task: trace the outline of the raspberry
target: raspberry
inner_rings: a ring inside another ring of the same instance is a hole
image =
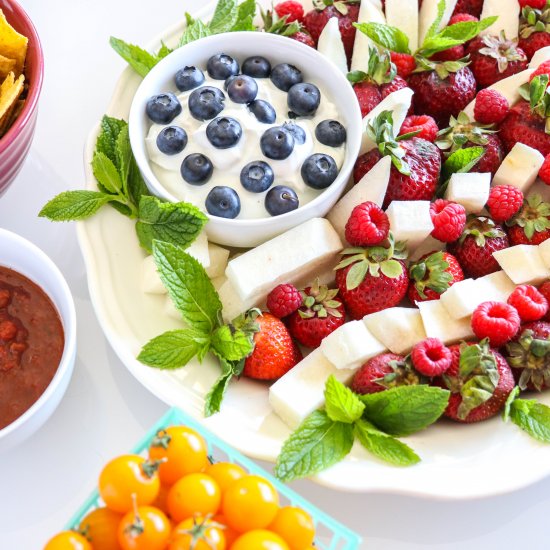
[[[388,235],[390,226],[388,216],[379,206],[372,202],[367,201],[354,208],[346,225],[345,230],[345,236],[347,241],[354,246],[369,246],[377,244],[383,241]]]
[[[543,283],[538,287],[538,290],[546,299],[549,304],[550,304],[550,281],[547,281]],[[547,313],[543,319],[547,321],[550,320],[550,312],[548,313]]]
[[[457,45],[437,53],[431,56],[431,60],[443,62],[448,61],[456,61],[463,58],[465,55],[464,45]]]
[[[544,74],[550,75],[550,60],[547,60],[539,65],[533,72],[530,76],[529,81],[531,81],[537,76]]]
[[[502,122],[509,112],[510,106],[506,98],[496,90],[487,88],[479,91],[476,98],[474,109],[474,116],[477,121],[483,124],[490,124]]]
[[[413,115],[405,118],[400,131],[399,135],[404,135],[411,132],[418,131],[420,132],[414,137],[422,138],[433,143],[437,136],[439,129],[434,119],[427,115],[421,115],[417,116]]]
[[[299,309],[302,304],[303,300],[302,296],[296,287],[291,284],[280,284],[270,292],[267,298],[267,306],[270,312],[279,319],[287,316]]]
[[[545,184],[550,185],[550,154],[548,155],[547,155],[540,169],[538,174],[540,178]]]
[[[499,222],[505,222],[512,218],[522,208],[524,197],[521,190],[511,185],[500,185],[491,188],[487,204],[487,208],[494,221]]]
[[[516,309],[520,317],[522,322],[537,321],[544,317],[548,311],[548,302],[544,295],[532,285],[518,285],[509,297],[507,303]]]
[[[409,54],[404,53],[390,52],[390,56],[391,60],[396,66],[397,70],[397,74],[401,77],[405,79],[413,72],[416,67],[416,62],[413,56]]]
[[[280,19],[287,15],[286,23],[291,23],[295,21],[303,22],[304,13],[304,9],[301,3],[297,1],[293,0],[286,0],[286,1],[279,3],[274,6],[275,11]]]
[[[479,20],[478,18],[470,14],[464,13],[459,13],[455,15],[450,18],[449,22],[449,26],[457,23],[464,22],[478,22]]]
[[[422,374],[429,377],[440,376],[449,368],[452,362],[452,355],[450,350],[444,345],[442,341],[437,338],[427,338],[414,346],[411,353],[411,358],[414,366],[417,371]]]
[[[519,329],[520,325],[520,318],[516,309],[512,306],[503,302],[487,301],[479,305],[475,310],[471,319],[471,326],[474,333],[480,340],[488,337],[491,347],[499,347],[512,339]]]
[[[543,9],[546,5],[547,0],[518,0],[519,4],[522,9],[528,6],[534,9]]]
[[[444,242],[451,242],[457,240],[461,235],[466,223],[466,212],[464,207],[457,203],[443,199],[439,199],[430,204],[430,213],[434,228],[431,234],[434,238]]]

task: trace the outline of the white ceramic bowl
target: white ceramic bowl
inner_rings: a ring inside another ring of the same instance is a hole
[[[0,431],[0,452],[7,451],[27,438],[43,425],[57,407],[66,390],[72,374],[76,355],[76,312],[71,292],[63,276],[57,267],[47,255],[35,245],[18,235],[0,228],[0,265],[14,270],[26,276],[43,289],[57,308],[63,325],[65,341],[62,357],[56,372],[50,383],[36,402],[18,418]]]
[[[174,75],[183,65],[194,65],[204,68],[209,57],[222,52],[230,55],[241,61],[250,55],[262,55],[269,59],[273,65],[284,62],[294,64],[304,73],[304,80],[317,84],[327,92],[331,100],[336,102],[347,131],[346,153],[342,167],[336,180],[323,192],[312,201],[291,212],[279,216],[256,219],[227,219],[211,216],[206,228],[209,239],[221,244],[239,247],[255,246],[311,218],[325,215],[339,198],[346,186],[359,151],[362,131],[360,109],[351,85],[335,65],[314,49],[282,36],[257,32],[238,32],[211,36],[188,44],[176,50],[156,65],[144,79],[134,97],[130,111],[129,128],[132,149],[141,172],[151,192],[171,202],[177,202],[177,198],[165,189],[151,169],[146,149],[145,140],[150,123],[145,115],[145,105],[150,97],[163,91],[177,91],[173,82]]]

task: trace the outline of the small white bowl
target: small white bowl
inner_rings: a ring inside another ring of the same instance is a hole
[[[282,215],[257,219],[228,219],[210,216],[206,228],[208,238],[217,243],[238,247],[253,247],[311,218],[324,216],[336,202],[346,187],[359,151],[362,130],[360,110],[354,91],[344,75],[335,65],[314,49],[285,37],[262,32],[234,32],[207,37],[178,48],[155,66],[144,79],[133,98],[129,120],[129,130],[132,149],[137,163],[150,191],[154,194],[171,202],[178,202],[177,198],[166,190],[152,171],[145,144],[145,139],[150,123],[145,113],[145,106],[150,97],[163,91],[177,91],[173,82],[176,71],[185,65],[193,65],[204,68],[209,57],[218,53],[226,53],[241,61],[252,55],[262,55],[271,61],[272,65],[285,62],[295,65],[303,72],[304,80],[320,85],[337,105],[347,132],[346,151],[344,161],[336,180],[315,199],[293,211]]]
[[[62,356],[57,370],[48,386],[36,402],[12,423],[0,430],[0,453],[12,448],[30,436],[43,425],[57,407],[66,390],[72,374],[76,356],[76,312],[71,292],[61,272],[53,262],[40,248],[18,235],[0,228],[0,265],[14,270],[24,275],[44,290],[56,307],[63,325],[65,342]]]

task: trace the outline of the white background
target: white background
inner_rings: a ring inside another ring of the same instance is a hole
[[[111,456],[129,450],[167,407],[134,380],[109,347],[96,320],[88,294],[85,271],[73,224],[52,224],[36,217],[41,206],[50,198],[65,189],[83,187],[82,148],[88,131],[104,112],[117,79],[125,64],[109,48],[108,39],[111,34],[139,44],[145,43],[190,11],[206,4],[198,0],[133,1],[129,0],[25,0],[21,2],[36,24],[45,50],[46,74],[36,135],[30,156],[15,184],[0,200],[0,226],[15,231],[42,247],[62,269],[75,297],[78,319],[78,357],[74,375],[64,400],[43,429],[29,441],[0,458],[0,550],[39,550],[53,533],[60,530],[93,487],[102,464]],[[550,478],[529,488],[504,496],[468,502],[440,502],[376,494],[352,495],[331,491],[304,481],[293,485],[299,492],[364,536],[364,548],[379,550],[425,549],[444,550],[472,549],[499,550],[521,546],[533,550],[550,548],[550,538],[546,529],[550,507]],[[529,463],[517,464],[517,469],[530,467]]]

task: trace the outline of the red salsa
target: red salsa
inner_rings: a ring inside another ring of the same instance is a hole
[[[39,398],[51,381],[57,369],[62,356],[64,345],[64,332],[58,312],[50,299],[42,289],[22,274],[8,268],[0,266],[0,429],[8,425],[24,413]]]

